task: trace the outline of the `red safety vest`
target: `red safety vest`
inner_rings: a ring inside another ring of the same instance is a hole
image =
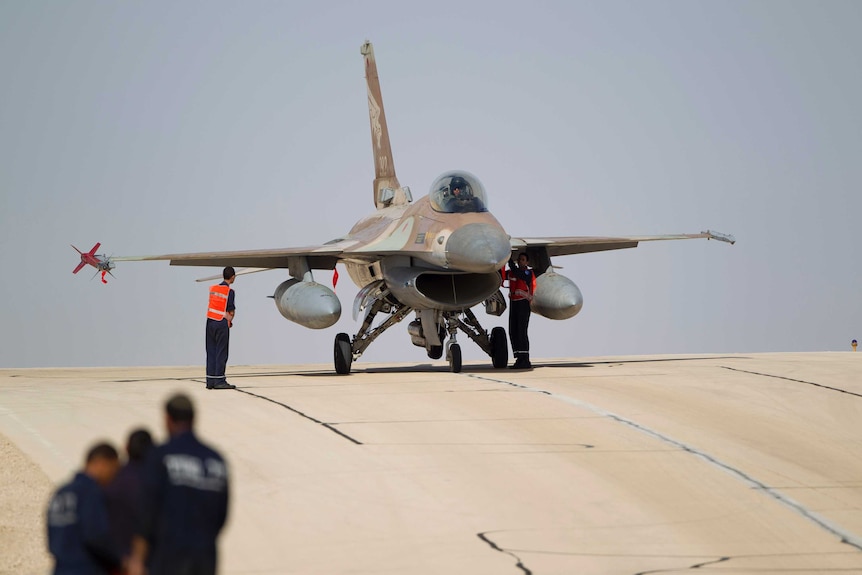
[[[530,268],[531,280],[529,284],[524,280],[517,278],[514,273],[510,270],[507,271],[507,277],[509,284],[509,288],[510,292],[509,296],[511,301],[524,300],[532,300],[536,285],[535,273]]]
[[[228,296],[231,288],[227,285],[219,285],[211,286],[209,294],[209,303],[208,307],[207,318],[219,321],[225,318],[226,311],[228,300]]]

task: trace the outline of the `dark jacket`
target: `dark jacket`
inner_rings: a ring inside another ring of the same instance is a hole
[[[105,489],[108,517],[113,541],[122,555],[129,555],[132,537],[141,521],[143,489],[143,475],[145,467],[143,461],[130,461],[120,469],[115,478]]]
[[[110,537],[108,518],[104,496],[101,488],[95,480],[83,473],[77,473],[71,482],[59,488],[52,498],[47,511],[48,546],[55,559],[54,575],[103,575],[120,566],[121,561],[120,556]]]
[[[228,474],[226,464],[219,453],[199,441],[191,430],[174,436],[166,443],[154,449],[148,458],[144,478],[145,503],[140,533],[150,544],[151,573],[172,573],[172,566],[188,562],[190,557],[194,562],[215,566],[216,556],[216,539],[226,521],[228,504]]]

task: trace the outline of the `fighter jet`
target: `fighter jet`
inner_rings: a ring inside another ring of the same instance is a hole
[[[325,329],[338,322],[342,304],[330,288],[314,281],[313,270],[333,270],[340,263],[360,289],[353,303],[354,321],[362,313],[362,323],[354,336],[339,332],[334,339],[334,364],[336,373],[344,374],[378,336],[413,313],[407,331],[414,345],[424,348],[429,358],[438,359],[445,354],[452,372],[460,372],[462,365],[458,333],[462,332],[490,356],[494,368],[507,367],[508,347],[504,328],[496,326],[490,333],[482,327],[472,309],[483,303],[487,313],[500,316],[506,307],[501,291],[501,270],[514,253],[527,251],[537,278],[531,310],[545,317],[561,321],[577,314],[583,306],[582,294],[573,281],[555,272],[551,257],[636,247],[640,242],[703,238],[734,242],[732,237],[708,231],[694,234],[612,237],[511,237],[488,209],[488,194],[479,179],[467,171],[447,171],[434,180],[427,195],[415,200],[409,187],[402,187],[396,174],[373,48],[368,40],[360,48],[364,61],[375,176],[373,183],[374,212],[356,223],[347,234],[320,245],[282,249],[119,257],[115,261],[169,260],[172,266],[228,266],[288,270],[290,277],[276,287],[273,296],[277,310],[287,319],[310,329]]]

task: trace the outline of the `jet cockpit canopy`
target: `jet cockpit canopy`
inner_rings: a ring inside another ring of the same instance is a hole
[[[462,171],[452,171],[443,174],[434,181],[429,192],[429,197],[432,208],[437,212],[448,213],[459,213],[482,212],[487,211],[487,200],[484,188],[478,178],[468,172]]]

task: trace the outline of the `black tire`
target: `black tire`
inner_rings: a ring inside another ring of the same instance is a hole
[[[494,327],[492,330],[490,340],[492,352],[491,355],[493,368],[502,369],[507,367],[508,361],[508,346],[505,329],[502,327]]]
[[[449,350],[449,359],[450,371],[453,373],[460,373],[462,368],[462,360],[461,349],[459,344],[451,344]]]
[[[352,360],[353,360],[351,344],[349,335],[345,333],[338,333],[335,339],[334,346],[334,361],[336,374],[349,374],[351,370]]]

